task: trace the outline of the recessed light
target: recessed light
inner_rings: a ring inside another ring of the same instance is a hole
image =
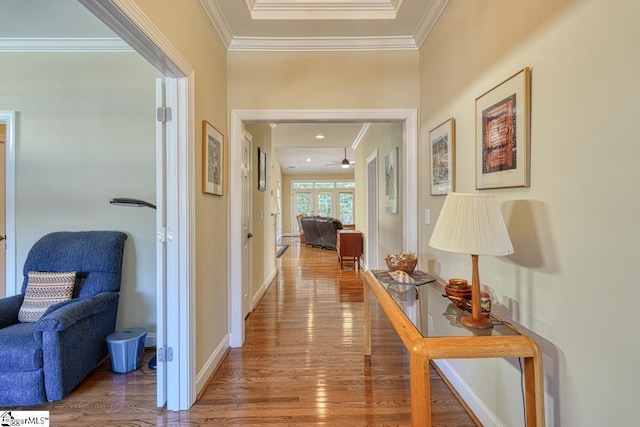
[[[315,135],[315,138],[319,140],[326,138],[324,137],[326,136],[322,134],[319,134]]]
[[[307,161],[305,162],[311,162],[311,160],[308,156],[305,160]]]

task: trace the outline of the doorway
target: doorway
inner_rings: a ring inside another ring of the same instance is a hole
[[[406,194],[402,197],[403,247],[408,251],[417,252],[417,199],[417,109],[363,110],[323,110],[232,110],[230,117],[230,197],[230,212],[240,212],[242,208],[241,189],[241,150],[244,126],[245,122],[275,122],[282,121],[308,123],[333,121],[338,122],[361,121],[365,122],[392,121],[403,123],[403,163],[402,186]],[[242,225],[239,217],[230,215],[229,257],[230,261],[229,283],[230,315],[229,343],[231,347],[242,347],[244,340],[244,322],[242,298]]]
[[[166,135],[166,158],[171,160],[166,163],[165,190],[166,225],[164,231],[167,237],[165,275],[166,282],[174,284],[168,287],[163,299],[167,303],[163,310],[158,310],[158,316],[165,312],[164,324],[166,328],[166,355],[171,350],[172,363],[167,364],[165,384],[157,383],[158,406],[162,405],[163,390],[166,390],[166,407],[170,410],[188,410],[196,400],[195,383],[195,341],[194,294],[192,280],[195,276],[193,221],[192,215],[195,210],[194,187],[189,172],[195,169],[194,149],[195,143],[194,130],[188,118],[194,117],[192,97],[195,78],[193,69],[138,8],[121,9],[109,0],[78,0],[84,6],[150,63],[174,85],[173,99],[167,103],[174,106],[171,116],[174,121],[173,132]]]
[[[4,238],[0,243],[2,247],[1,261],[4,265],[0,295],[1,297],[14,295],[19,292],[19,285],[16,278],[16,252],[15,229],[15,156],[16,134],[16,111],[0,111],[0,125],[4,130],[0,136],[3,141],[4,160],[1,163],[1,169],[0,173],[4,181],[2,188],[4,203],[4,207],[2,213],[4,215],[3,228],[0,233]]]

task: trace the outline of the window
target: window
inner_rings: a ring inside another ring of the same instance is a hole
[[[293,218],[292,225],[297,214],[316,215],[338,218],[345,224],[350,224],[354,223],[355,217],[355,182],[351,181],[297,181],[292,183]]]

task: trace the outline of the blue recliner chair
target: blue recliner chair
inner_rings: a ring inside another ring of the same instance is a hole
[[[29,252],[23,269],[24,277],[22,294],[0,299],[0,406],[19,406],[39,404],[62,399],[80,383],[108,354],[105,338],[115,330],[115,325],[121,280],[124,243],[127,237],[124,233],[113,231],[89,231],[85,232],[57,232],[46,235],[36,242]],[[52,306],[36,322],[20,322],[19,313],[27,288],[29,272],[76,272],[72,298]]]

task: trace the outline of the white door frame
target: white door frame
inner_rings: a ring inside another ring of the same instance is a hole
[[[229,264],[229,342],[231,347],[241,347],[244,341],[244,318],[242,314],[242,234],[242,226],[238,216],[232,214],[241,210],[241,173],[240,169],[241,143],[244,122],[275,122],[279,121],[298,122],[394,121],[403,123],[403,144],[402,183],[403,247],[407,251],[418,253],[417,248],[418,241],[417,202],[418,198],[417,185],[417,144],[418,126],[417,109],[334,109],[300,110],[230,110],[230,163],[229,250],[228,254]]]
[[[17,283],[16,248],[15,207],[16,194],[15,181],[16,125],[16,111],[0,111],[0,123],[4,123],[6,127],[5,168],[5,200],[6,258],[5,295],[10,296],[18,294],[21,290],[21,283]]]
[[[195,139],[194,70],[146,16],[133,0],[78,0],[88,9],[166,77],[175,79],[177,90],[176,110],[172,115],[176,125],[175,141],[168,140],[167,154],[166,189],[167,226],[173,237],[167,244],[167,281],[176,285],[168,288],[166,321],[167,329],[167,346],[173,348],[173,361],[167,364],[167,410],[188,410],[196,399],[195,360],[195,294],[193,281],[195,277],[195,239],[193,227],[195,223],[194,183],[193,172],[196,168],[194,151]]]

